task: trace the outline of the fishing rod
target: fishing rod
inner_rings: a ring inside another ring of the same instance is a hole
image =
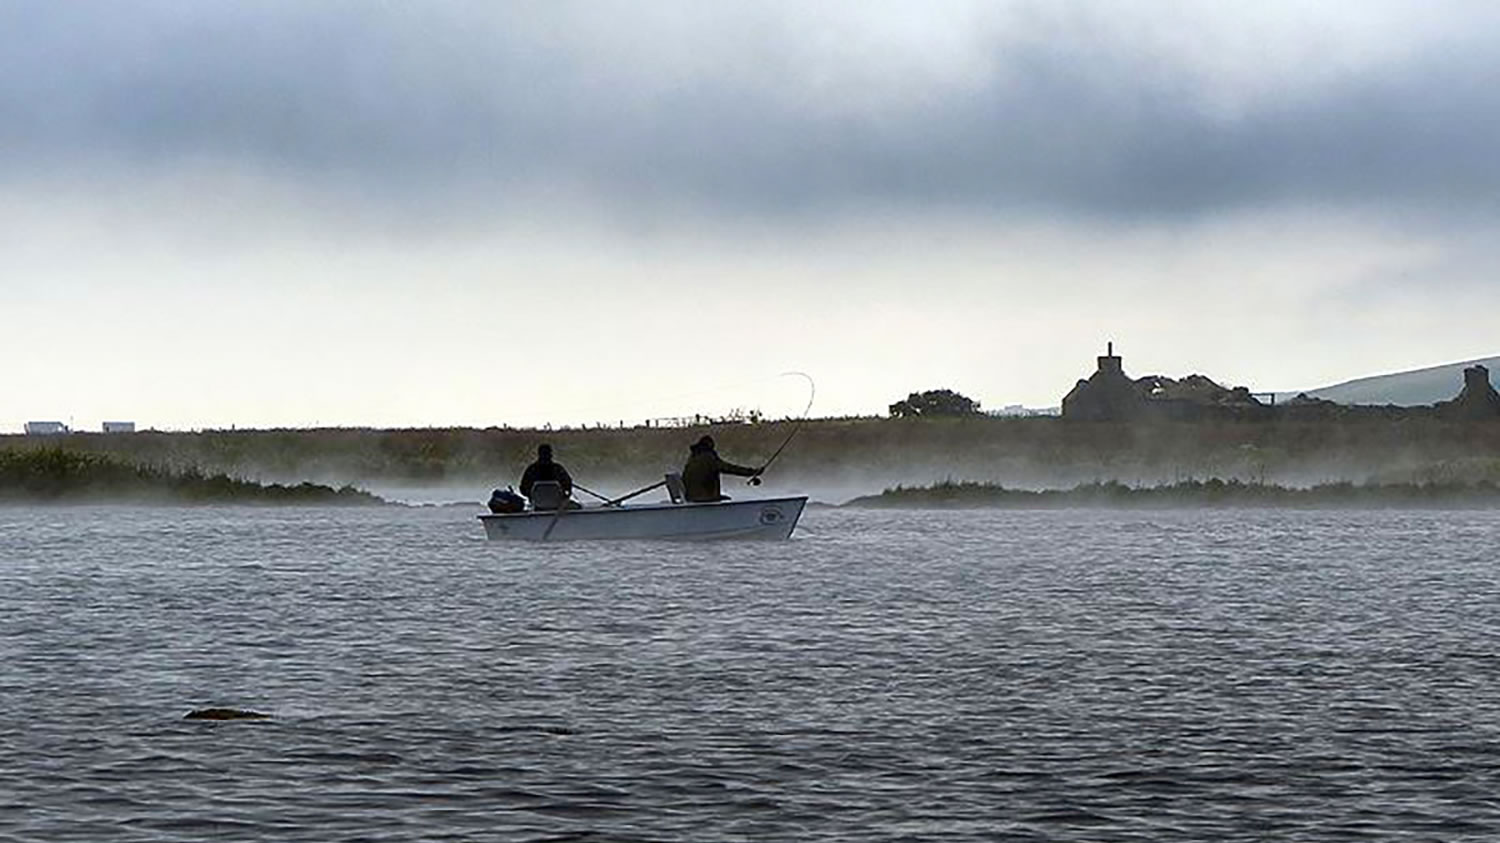
[[[807,380],[809,387],[809,397],[806,407],[788,435],[760,468],[757,474],[747,480],[747,485],[756,486],[761,484],[760,477],[781,454],[800,431],[805,423],[815,400],[816,386],[811,376],[803,372],[794,371],[782,373],[782,376],[799,376]]]

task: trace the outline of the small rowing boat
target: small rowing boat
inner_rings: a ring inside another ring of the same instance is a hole
[[[656,540],[786,540],[791,536],[808,500],[806,496],[689,502],[680,473],[667,473],[662,480],[617,498],[608,498],[567,479],[570,487],[587,493],[603,501],[601,505],[582,507],[570,499],[571,492],[554,479],[523,483],[523,490],[530,499],[530,508],[524,509],[525,501],[511,492],[496,491],[490,502],[492,513],[479,516],[488,539],[543,541],[637,539]],[[810,388],[807,406],[787,437],[764,463],[748,475],[750,485],[760,485],[760,476],[781,455],[802,427],[811,408],[816,387],[805,373],[786,373],[806,378]],[[660,487],[666,487],[670,500],[645,504],[624,503]],[[711,454],[713,445],[711,438],[704,436]],[[547,455],[550,460],[550,446],[544,445]]]
[[[540,541],[636,539],[677,540],[784,540],[790,538],[807,501],[806,495],[748,500],[732,500],[706,503],[666,502],[631,505],[604,505],[579,508],[479,515],[489,538]]]

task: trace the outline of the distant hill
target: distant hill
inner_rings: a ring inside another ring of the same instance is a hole
[[[1491,371],[1492,383],[1500,373],[1500,357],[1491,357],[1391,374],[1366,377],[1306,391],[1311,396],[1350,405],[1382,405],[1415,406],[1431,404],[1454,398],[1462,388],[1464,368],[1477,364],[1485,366]],[[1278,402],[1292,398],[1296,391],[1277,394]]]

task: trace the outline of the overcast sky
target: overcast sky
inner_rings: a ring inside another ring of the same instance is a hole
[[[13,2],[0,5],[0,310],[0,432],[32,419],[131,419],[152,427],[486,424],[625,420],[754,406],[774,415],[800,413],[806,389],[787,369],[814,375],[820,414],[875,413],[915,389],[954,387],[989,406],[1053,406],[1112,339],[1133,375],[1199,373],[1257,390],[1311,387],[1357,376],[1499,354],[1500,6],[1489,2],[906,2],[213,2]]]

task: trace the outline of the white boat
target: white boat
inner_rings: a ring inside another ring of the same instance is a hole
[[[489,539],[545,541],[629,539],[684,540],[784,540],[790,537],[807,501],[806,495],[785,497],[700,503],[670,502],[590,506],[582,508],[479,515]]]

